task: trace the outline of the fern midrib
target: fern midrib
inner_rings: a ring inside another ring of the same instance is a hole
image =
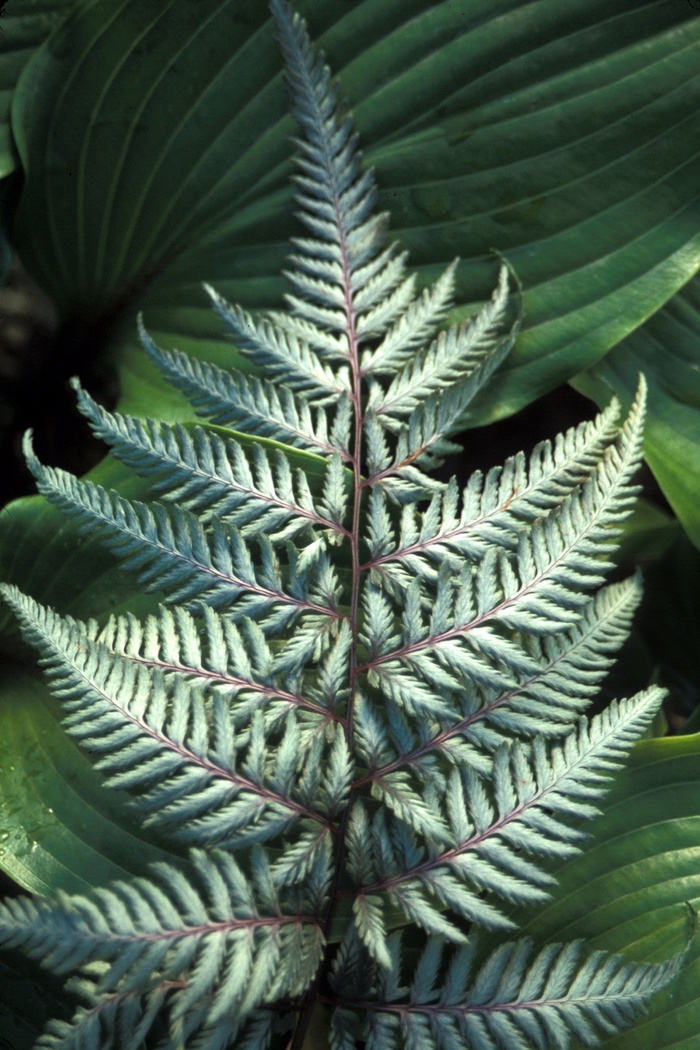
[[[290,518],[302,518],[315,525],[333,532],[340,536],[347,538],[350,534],[343,526],[315,511],[307,509],[299,503],[292,503],[276,494],[272,495],[256,487],[249,487],[230,478],[226,478],[200,470],[187,471],[195,477],[199,477],[208,482],[212,482],[222,486],[228,491],[239,492],[247,495],[249,500],[251,494],[260,501],[286,512]],[[242,527],[241,532],[245,535],[249,532],[254,536],[262,532],[259,523],[252,522]],[[216,503],[206,509],[208,513],[215,512]],[[225,492],[217,502],[222,502],[227,498]],[[220,516],[225,520],[228,513],[225,509]],[[182,466],[176,460],[170,460],[174,466]],[[240,513],[240,507],[236,507],[235,511]]]
[[[40,492],[47,487],[45,479],[49,478],[49,485],[54,485],[59,495],[56,504],[66,510],[77,510],[82,526],[94,528],[95,524],[90,515],[99,520],[97,525],[115,536],[115,545],[128,547],[137,533],[142,544],[190,568],[194,577],[201,576],[209,577],[216,584],[237,588],[274,603],[278,602],[333,618],[341,618],[339,611],[305,599],[295,598],[281,590],[277,591],[236,575],[228,575],[212,562],[200,561],[183,553],[184,544],[178,544],[174,536],[169,546],[159,537],[164,524],[168,531],[177,530],[178,522],[161,516],[155,519],[157,540],[148,531],[148,507],[136,502],[132,505],[116,493],[104,491],[97,486],[84,497],[75,491],[74,479],[69,477],[68,490],[61,485],[62,472],[52,468],[44,468],[37,462],[35,474]],[[199,537],[191,532],[186,512],[179,511],[180,526],[186,528],[189,544],[195,545]],[[127,563],[136,561],[136,567],[142,557],[127,550],[125,557]],[[103,499],[110,503],[114,511],[111,517],[107,516],[100,503]],[[89,516],[84,520],[84,499],[90,500]],[[211,554],[207,544],[207,556]]]
[[[361,467],[364,418],[362,403],[362,381],[350,259],[347,234],[332,159],[329,154],[313,86],[304,70],[308,98],[313,99],[313,108],[322,147],[327,179],[330,189],[339,241],[349,366],[351,371],[351,397],[354,420],[353,445],[350,461],[353,474],[353,497],[352,524],[348,536],[351,552],[352,578],[348,620],[351,636],[349,659],[350,686],[345,718],[344,731],[348,750],[352,755],[354,712],[358,683],[358,643],[359,629],[358,618],[361,576],[360,541],[363,483]],[[340,887],[351,804],[349,797],[336,832],[334,869],[328,898],[329,902],[322,926],[323,935],[327,940],[340,898]],[[325,968],[321,966],[306,996],[290,1046],[290,1050],[301,1050],[312,1014],[318,999],[318,990]]]
[[[165,1040],[174,1046],[277,1045],[303,1050],[320,1039],[339,1047],[457,1042],[558,1042],[620,1027],[609,1006],[628,1021],[664,968],[582,957],[577,943],[533,951],[530,939],[500,943],[483,965],[474,944],[481,931],[517,930],[509,906],[544,902],[556,880],[548,864],[576,853],[598,798],[661,702],[653,687],[593,717],[577,719],[601,676],[592,659],[609,656],[603,639],[585,648],[609,606],[590,597],[629,502],[628,471],[639,450],[640,398],[614,439],[607,418],[526,456],[474,477],[463,493],[425,475],[450,450],[467,406],[509,351],[521,322],[496,340],[510,294],[507,264],[489,304],[467,323],[437,333],[452,301],[457,261],[417,300],[413,278],[381,250],[387,216],[368,217],[377,201],[373,175],[365,171],[328,71],[287,0],[272,0],[305,141],[297,201],[313,235],[293,263],[287,324],[251,315],[207,289],[242,346],[272,378],[251,381],[159,352],[142,329],[144,344],[195,406],[252,427],[253,454],[235,441],[119,420],[93,409],[129,463],[160,482],[172,505],[139,503],[42,467],[29,450],[28,462],[55,502],[105,538],[147,589],[165,589],[175,607],[140,623],[130,614],[83,626],[7,589],[67,711],[65,727],[95,759],[108,787],[134,791],[147,827],[161,823],[173,842],[197,843],[188,864],[155,864],[150,876],[51,904],[3,906],[13,940],[56,969],[80,968],[88,1001],[70,1022],[57,1021],[40,1043]],[[315,431],[326,460],[321,498],[287,449],[272,455],[262,433],[289,445],[304,428]],[[402,988],[402,954],[416,976]],[[329,439],[330,401],[337,409]]]
[[[586,1014],[592,1013],[597,1004],[605,1005],[620,1001],[629,1009],[630,992],[626,984],[621,991],[604,992],[599,995],[545,998],[472,1005],[465,1003],[434,1004],[421,1001],[419,1010],[411,1003],[397,1003],[392,1001],[362,1000],[349,999],[343,1002],[347,1007],[372,1013],[387,1013],[397,1015],[403,1019],[405,1026],[404,1031],[410,1031],[412,1019],[417,1012],[433,1017],[477,1015],[539,1010],[546,1008],[554,1010],[580,1010]],[[318,995],[318,1001],[330,1006],[337,1006],[337,1000],[327,996]],[[643,993],[639,992],[639,1000],[643,1000]]]
[[[268,434],[275,430],[278,436],[271,439],[280,442],[279,430],[290,436],[293,447],[312,447],[321,449],[327,455],[337,452],[347,461],[350,457],[345,450],[335,448],[331,443],[321,440],[308,429],[302,429],[304,421],[297,418],[293,426],[284,410],[290,406],[280,405],[278,392],[272,383],[262,377],[235,372],[232,379],[218,367],[213,364],[190,359],[177,350],[165,351],[146,341],[147,350],[152,359],[170,381],[183,392],[200,414],[208,416],[211,424],[238,430],[244,417],[246,430],[251,430],[251,420],[256,421],[261,430],[255,430],[256,424],[252,424],[252,433]],[[233,405],[226,389],[224,377],[233,382],[240,399]],[[268,399],[267,412],[257,405],[255,399],[256,394]],[[218,399],[218,407],[210,405],[215,394]],[[241,389],[247,388],[245,398],[241,398]],[[193,395],[191,388],[195,388],[197,393]]]
[[[320,930],[319,919],[313,915],[295,914],[261,918],[257,916],[218,921],[207,921],[205,925],[200,924],[185,926],[181,929],[170,929],[147,933],[137,929],[133,934],[114,933],[110,938],[110,944],[126,946],[133,943],[141,944],[145,942],[154,943],[165,941],[176,942],[190,937],[201,938],[229,933],[234,930],[249,930],[254,931],[259,928],[278,928],[291,925],[312,926]],[[93,942],[97,945],[103,944],[103,940],[99,935],[89,934],[80,938],[84,941]]]
[[[411,466],[427,452],[431,446],[437,443],[444,435],[444,431],[436,431],[429,440],[414,450],[401,460],[398,460],[369,477],[363,482],[368,489],[395,475],[407,467]]]

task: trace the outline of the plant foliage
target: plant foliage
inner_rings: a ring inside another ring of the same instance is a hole
[[[102,626],[61,616],[9,586],[3,590],[65,711],[65,730],[85,748],[111,787],[129,791],[144,820],[179,845],[185,858],[85,895],[10,900],[0,907],[0,937],[62,975],[70,972],[83,1003],[71,1022],[55,1021],[38,1042],[42,1050],[136,1050],[148,1036],[162,1048],[302,1047],[310,1022],[322,1025],[334,1050],[566,1048],[576,1039],[591,1046],[630,1023],[679,968],[682,956],[651,966],[583,950],[580,943],[536,947],[518,938],[510,909],[546,901],[553,881],[548,864],[579,852],[598,798],[657,710],[662,694],[653,688],[587,719],[585,711],[625,635],[640,594],[637,579],[599,589],[634,490],[630,480],[640,457],[643,384],[626,420],[618,426],[616,405],[557,439],[470,480],[464,492],[427,474],[451,452],[472,400],[507,354],[519,330],[505,265],[491,300],[468,321],[444,329],[454,292],[456,262],[420,293],[397,246],[386,241],[387,216],[374,214],[376,188],[331,75],[284,0],[272,0],[298,125],[296,195],[306,234],[293,242],[286,311],[258,318],[208,290],[237,347],[262,369],[262,379],[198,363],[141,335],[150,358],[211,424],[189,428],[109,413],[76,384],[80,409],[117,457],[148,479],[157,498],[143,504],[41,464],[27,438],[27,459],[40,491],[90,533],[97,532],[146,588],[166,596],[155,616],[115,616]],[[292,466],[290,446],[315,454],[324,470],[316,480]]]

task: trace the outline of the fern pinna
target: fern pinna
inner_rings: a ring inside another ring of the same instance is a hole
[[[87,530],[98,531],[146,587],[169,596],[157,615],[81,623],[42,607],[10,586],[3,590],[65,711],[65,729],[95,756],[108,784],[129,791],[144,817],[190,857],[83,896],[9,900],[0,908],[0,936],[59,973],[72,973],[82,1004],[71,1022],[55,1021],[37,1043],[44,1050],[136,1050],[143,1045],[208,1050],[330,1046],[336,1050],[482,1050],[590,1046],[631,1022],[681,963],[636,964],[566,943],[539,948],[517,937],[512,906],[543,902],[554,883],[546,862],[572,856],[585,838],[580,825],[657,709],[661,694],[653,688],[588,720],[582,716],[628,628],[640,592],[636,579],[598,590],[610,550],[634,495],[629,481],[640,456],[642,393],[619,428],[614,405],[593,421],[469,481],[465,490],[430,480],[426,471],[452,450],[473,398],[508,352],[517,334],[506,267],[490,302],[465,323],[442,329],[454,296],[456,263],[419,295],[396,246],[385,242],[386,216],[374,214],[375,186],[329,73],[284,0],[272,0],[296,117],[301,128],[295,180],[306,236],[294,240],[286,311],[256,318],[208,289],[237,346],[258,368],[259,378],[201,363],[142,338],[150,358],[211,424],[190,428],[108,413],[76,384],[80,409],[117,457],[149,479],[159,499],[144,505],[41,464],[27,441],[27,457],[40,491]],[[293,447],[323,468],[321,481],[293,467]]]

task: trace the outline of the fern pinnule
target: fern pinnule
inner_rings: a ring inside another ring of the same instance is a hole
[[[376,348],[364,352],[362,359],[363,372],[368,377],[387,375],[394,376],[399,365],[409,366],[417,348],[423,346],[426,341],[444,321],[454,298],[455,274],[458,260],[454,261],[433,284],[422,291],[421,295],[410,302],[383,337]],[[371,387],[376,398],[378,387]]]
[[[93,994],[95,1011],[105,1007],[104,993],[119,987],[118,1003],[131,996],[150,997],[158,989],[158,1007],[168,998],[174,1022],[191,1035],[204,1026],[200,1003],[207,1000],[206,1028],[224,1023],[228,1037],[258,1004],[294,996],[307,985],[319,963],[324,937],[317,918],[319,886],[311,878],[303,900],[285,899],[273,887],[262,854],[254,855],[251,874],[244,873],[229,853],[209,849],[206,854],[193,850],[188,874],[168,864],[155,865],[149,879],[137,878],[95,890],[92,899],[62,895],[54,906],[21,898],[0,905],[4,942],[22,944],[28,954],[50,964],[59,973],[70,972],[89,960],[103,963]],[[62,1028],[67,1042],[89,1024],[91,1010],[80,1010],[75,1028]],[[144,1008],[139,1002],[139,1010],[130,1010],[130,1020],[139,1020]],[[134,1029],[122,1029],[127,1039]],[[47,1040],[43,1045],[67,1045]],[[97,1024],[90,1045],[100,1031]],[[187,970],[191,980],[181,980]]]
[[[388,720],[381,719],[368,704],[359,704],[356,711],[357,747],[369,769],[365,782],[381,779],[401,768],[410,769],[420,780],[435,779],[439,774],[438,758],[445,759],[450,764],[467,764],[480,774],[490,771],[489,756],[505,740],[557,737],[576,721],[592,700],[611,666],[616,652],[628,636],[631,620],[642,596],[638,579],[633,579],[602,589],[585,609],[582,623],[565,635],[526,639],[538,669],[533,675],[503,691],[475,688],[473,683],[450,693],[451,705],[431,727],[414,725],[396,710]],[[433,717],[438,717],[433,698]]]
[[[341,458],[334,451],[329,461],[321,461],[325,477],[320,501],[330,516],[324,518],[323,509],[317,509],[306,475],[298,468],[294,469],[284,450],[274,446],[268,450],[262,443],[255,443],[247,449],[238,441],[200,427],[189,428],[180,424],[168,425],[125,415],[115,416],[97,405],[76,382],[81,410],[89,419],[96,435],[109,442],[116,457],[149,480],[152,494],[166,494],[169,500],[196,514],[204,522],[214,514],[241,528],[243,534],[273,533],[277,541],[289,538],[309,523],[346,535],[343,525],[348,490],[343,481]]]
[[[336,598],[337,587],[332,571],[322,555],[311,574],[290,564],[287,580],[283,584],[280,562],[272,544],[263,531],[255,533],[260,556],[254,559],[249,543],[239,528],[227,525],[217,516],[213,516],[210,529],[206,530],[197,516],[173,503],[169,504],[130,501],[89,481],[80,481],[62,470],[43,466],[34,454],[28,434],[24,445],[27,462],[35,477],[39,491],[72,516],[83,531],[101,531],[123,558],[126,566],[138,571],[139,580],[150,590],[170,589],[169,601],[187,603],[204,600],[214,607],[236,606],[236,615],[255,615],[278,607],[268,615],[268,621],[279,628],[294,618],[301,609],[324,616],[337,617]]]
[[[414,815],[410,789],[403,783],[404,804],[397,806],[395,797],[402,773],[378,773],[371,778],[373,796],[384,801],[391,843],[403,845],[374,851],[370,839],[361,848],[375,858],[376,879],[354,891],[356,899],[367,894],[378,900],[381,894],[407,912],[407,917],[431,932],[452,938],[441,908],[434,903],[446,905],[461,919],[490,928],[509,922],[501,914],[494,899],[500,897],[519,904],[543,900],[542,886],[551,885],[552,876],[527,857],[570,857],[586,834],[578,827],[570,825],[571,818],[590,818],[596,811],[592,801],[655,714],[660,698],[659,690],[651,690],[633,699],[615,704],[589,722],[581,720],[576,731],[565,738],[562,744],[547,748],[540,737],[529,748],[519,744],[502,744],[495,753],[488,775],[482,778],[466,765],[450,774],[438,809],[446,808],[451,826],[450,849],[438,848],[439,839],[426,835],[419,811]],[[452,928],[455,939],[463,939],[458,923]],[[412,862],[407,864],[406,850],[409,843]],[[487,889],[489,904],[479,894]]]
[[[380,490],[374,488],[370,495],[369,539],[371,559],[366,566],[373,574],[396,578],[404,587],[415,574],[433,580],[437,577],[434,565],[448,561],[458,567],[462,561],[453,554],[472,559],[496,540],[501,547],[512,548],[521,534],[523,522],[533,521],[560,504],[594,474],[602,458],[618,439],[617,417],[619,410],[614,400],[595,421],[583,423],[558,437],[554,445],[546,441],[536,446],[528,462],[522,453],[491,469],[485,477],[476,471],[460,495],[455,479],[434,494],[425,510],[420,511],[413,502],[403,506],[399,530],[395,530],[392,520],[386,513]]]
[[[227,325],[238,346],[264,365],[272,377],[283,378],[288,387],[303,396],[309,403],[323,404],[348,392],[346,369],[334,370],[325,364],[313,351],[313,347],[288,330],[280,328],[268,319],[258,320],[234,305],[229,304],[210,287],[205,285],[215,308]]]
[[[508,269],[503,266],[493,300],[468,321],[461,325],[439,333],[429,347],[413,354],[393,378],[386,392],[381,394],[379,384],[371,384],[368,403],[386,426],[395,428],[401,418],[416,409],[426,397],[444,387],[446,380],[470,379],[468,399],[471,399],[509,352],[517,333],[518,325],[514,323],[508,340],[502,337],[510,303],[508,284]],[[456,262],[436,284],[449,275],[453,285]],[[365,371],[371,373],[371,362]]]
[[[333,1050],[354,1050],[357,1038],[365,1038],[367,1046],[398,1050],[420,1050],[427,1045],[442,1050],[465,1046],[473,1050],[504,1050],[557,1047],[570,1050],[573,1030],[585,1046],[598,1046],[601,1039],[634,1022],[644,1010],[646,1002],[657,982],[668,983],[677,975],[683,958],[678,956],[666,963],[635,965],[620,956],[597,952],[585,959],[581,941],[538,948],[531,941],[505,942],[480,961],[474,946],[454,947],[448,955],[439,937],[430,938],[416,965],[408,987],[400,972],[401,934],[393,934],[389,944],[390,967],[381,971],[373,984],[359,964],[361,950],[356,942],[345,952],[333,976],[333,991],[342,998],[345,986],[352,990],[345,1008],[338,1012],[338,1034]]]
[[[88,635],[70,619],[64,620],[8,587],[5,597],[19,618],[26,637],[37,649],[54,692],[65,708],[65,730],[93,755],[109,786],[130,790],[151,823],[167,825],[169,833],[182,841],[197,845],[215,842],[231,848],[248,838],[253,824],[257,840],[268,838],[300,817],[306,823],[330,832],[329,797],[321,792],[309,809],[295,778],[303,785],[305,767],[311,760],[317,766],[321,757],[302,744],[304,737],[294,715],[295,706],[289,703],[286,714],[266,727],[261,712],[254,713],[244,733],[235,729],[229,697],[215,692],[206,703],[189,675],[165,674],[160,668],[115,654],[97,640],[87,645]]]
[[[312,451],[329,454],[336,451],[347,459],[350,430],[350,400],[342,397],[337,403],[333,423],[329,424],[325,410],[315,405],[314,414],[306,401],[295,397],[290,390],[262,378],[252,377],[193,359],[175,350],[165,351],[155,345],[141,323],[141,338],[146,351],[165,377],[190,400],[194,408],[217,424]]]

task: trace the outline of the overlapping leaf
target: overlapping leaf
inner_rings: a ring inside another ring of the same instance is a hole
[[[623,957],[594,953],[583,960],[582,943],[554,944],[535,952],[531,940],[503,943],[476,970],[474,948],[461,948],[452,953],[441,984],[439,979],[444,953],[440,940],[432,939],[420,957],[408,989],[401,984],[399,936],[392,938],[389,968],[364,1000],[364,1024],[353,1000],[353,990],[340,982],[349,976],[356,979],[357,948],[351,945],[336,975],[336,989],[343,1002],[334,1019],[336,1046],[353,1047],[353,1033],[359,1025],[370,1046],[380,1045],[391,1050],[416,1050],[429,1045],[444,1050],[467,1045],[475,1050],[510,1050],[514,1047],[570,1048],[572,1032],[587,1046],[598,1045],[599,1037],[614,1033],[638,1017],[653,994],[676,978],[685,952],[666,963],[637,968],[630,965]]]
[[[172,865],[155,868],[152,875],[95,892],[93,899],[63,897],[58,908],[24,898],[0,906],[3,944],[20,946],[61,973],[98,961],[106,964],[91,991],[92,1002],[80,1010],[73,1023],[85,1045],[96,1039],[105,1019],[124,1033],[123,1047],[138,1047],[167,997],[173,1038],[216,1032],[230,1039],[255,1007],[303,991],[313,978],[321,957],[323,938],[313,914],[306,916],[294,911],[288,914],[273,891],[260,856],[255,860],[252,884],[229,854],[214,850],[192,853],[194,881]],[[80,1046],[68,1025],[58,1022],[49,1029],[45,1046]],[[307,906],[313,902],[313,889],[307,894]]]
[[[379,209],[390,208],[395,229],[427,277],[460,254],[455,300],[474,303],[488,292],[484,255],[494,247],[507,254],[526,288],[527,331],[481,417],[504,413],[590,364],[661,305],[697,268],[693,158],[687,151],[696,117],[698,22],[691,4],[661,4],[638,0],[615,15],[584,0],[566,8],[539,0],[527,17],[521,5],[505,0],[498,9],[479,3],[464,18],[447,3],[392,6],[385,0],[367,0],[360,9],[341,13],[330,0],[320,0],[309,14],[354,107],[367,155],[379,170]],[[205,313],[198,285],[204,278],[234,302],[275,305],[284,246],[286,137],[282,97],[274,82],[278,65],[264,6],[215,0],[174,20],[159,3],[87,5],[53,44],[37,53],[18,90],[15,121],[27,182],[14,235],[22,255],[68,314],[84,305],[101,314],[124,296],[148,305],[148,326],[188,350],[210,343],[217,330]],[[141,398],[133,383],[141,373],[128,325],[117,336],[130,399]],[[597,278],[602,260],[609,278],[604,287]],[[543,29],[537,38],[530,32],[534,16]],[[422,91],[427,76],[435,90]]]
[[[450,826],[447,835],[433,817],[434,831],[406,806],[397,807],[391,793],[390,775],[385,789],[381,776],[376,778],[376,794],[400,819],[389,818],[390,834],[383,833],[384,818],[379,817],[373,834],[360,809],[354,819],[364,823],[364,832],[357,828],[351,840],[353,870],[359,884],[355,894],[358,909],[366,895],[374,900],[374,937],[370,937],[366,924],[358,921],[359,932],[370,950],[380,938],[382,899],[390,899],[403,909],[408,919],[434,934],[458,942],[464,940],[464,921],[489,929],[507,929],[511,924],[499,908],[499,900],[531,904],[545,900],[553,880],[537,861],[543,857],[566,857],[578,851],[584,832],[570,824],[571,819],[589,818],[597,810],[593,801],[638,736],[641,726],[648,725],[663,696],[656,690],[623,704],[612,706],[588,725],[585,721],[561,745],[548,752],[539,738],[530,752],[516,745],[499,748],[487,777],[480,779],[467,767],[452,774],[444,794]],[[462,921],[452,923],[442,915],[445,905]]]
[[[695,277],[673,300],[594,368],[576,380],[576,386],[600,401],[605,401],[611,389],[624,401],[630,397],[637,373],[643,371],[650,381],[650,414],[645,440],[645,456],[681,523],[696,547],[700,546],[700,522],[698,515],[700,424],[700,281]]]
[[[678,914],[690,904],[697,909],[700,893],[697,860],[697,844],[700,827],[697,774],[700,737],[692,736],[645,741],[633,754],[628,768],[622,772],[601,807],[602,815],[589,825],[591,837],[584,853],[556,869],[558,883],[549,905],[532,914],[514,913],[515,922],[523,918],[525,933],[543,944],[553,936],[584,937],[594,949],[619,952],[657,962],[683,946],[683,931]],[[671,988],[655,999],[647,1019],[640,1021],[638,1028],[605,1041],[610,1050],[630,1050],[641,1045],[657,1047],[661,1050],[690,1050],[697,1038],[700,1015],[697,987],[700,964],[697,947],[692,945],[685,969]]]
[[[0,41],[0,179],[10,174],[17,167],[17,156],[12,139],[10,124],[10,111],[13,92],[23,70],[35,52],[76,6],[76,0],[46,0],[40,4],[27,0],[17,0],[9,7],[5,4],[2,13],[2,37]]]

